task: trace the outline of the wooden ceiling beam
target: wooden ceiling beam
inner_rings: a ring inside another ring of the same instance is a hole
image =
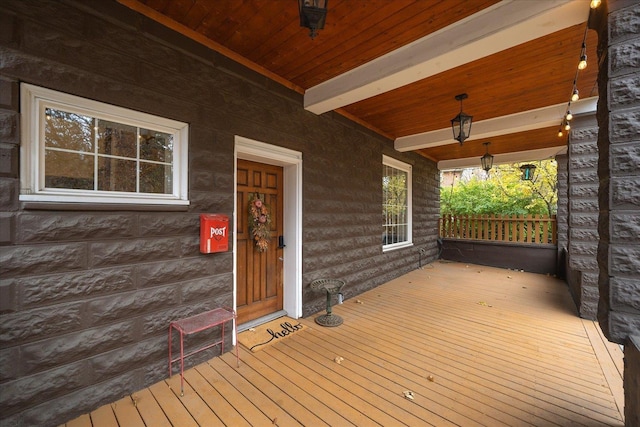
[[[493,165],[536,161],[555,158],[558,155],[566,153],[567,149],[566,144],[552,147],[515,152],[494,155]],[[443,160],[438,162],[438,170],[446,170],[466,168],[476,168],[481,166],[480,156],[476,157],[463,158]]]
[[[465,142],[506,134],[520,132],[552,126],[560,126],[567,107],[567,103],[563,103],[509,115],[472,123],[471,135]],[[451,127],[433,131],[397,138],[394,143],[395,149],[402,152],[417,150],[455,143]],[[577,101],[571,104],[571,110],[574,115],[596,112],[598,96]]]

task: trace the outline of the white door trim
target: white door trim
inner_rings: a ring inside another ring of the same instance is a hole
[[[241,159],[259,162],[283,167],[284,202],[283,211],[284,242],[286,246],[284,250],[283,291],[283,307],[288,316],[296,319],[302,316],[302,153],[292,150],[253,140],[236,135],[235,139],[234,162],[234,206],[233,223],[237,225],[237,160]],[[237,304],[236,298],[237,294],[237,238],[234,227],[233,240],[233,303],[235,308]]]

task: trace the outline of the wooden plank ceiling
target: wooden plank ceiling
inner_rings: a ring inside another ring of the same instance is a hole
[[[496,162],[530,161],[550,157],[566,148],[566,136],[557,136],[575,82],[581,99],[570,107],[574,113],[593,111],[597,97],[597,35],[586,27],[590,14],[589,0],[539,0],[535,2],[512,0],[330,0],[325,28],[312,41],[307,29],[300,27],[297,0],[118,0],[123,4],[305,95],[305,108],[317,114],[333,110],[393,140],[399,151],[414,151],[439,162],[440,169],[477,165],[486,148],[482,143],[490,141],[489,151],[496,156]],[[464,112],[474,116],[471,136],[462,146],[451,137],[450,120],[461,110],[455,95],[466,92],[469,97],[463,104]],[[584,70],[576,71],[585,35],[589,66]]]

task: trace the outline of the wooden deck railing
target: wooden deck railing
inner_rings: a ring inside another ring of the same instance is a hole
[[[447,215],[440,218],[439,229],[440,237],[445,238],[528,243],[557,244],[557,233],[556,216],[538,215],[516,215],[510,216],[498,215],[459,216]]]

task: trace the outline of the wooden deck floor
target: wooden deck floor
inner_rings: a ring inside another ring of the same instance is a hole
[[[234,355],[228,353],[185,372],[185,397],[180,397],[179,375],[67,423],[67,427],[86,426],[261,426],[350,426],[396,425],[473,426],[623,426],[622,353],[619,347],[606,341],[595,323],[578,318],[565,283],[540,275],[458,263],[436,262],[334,307],[334,312],[345,318],[342,327],[326,328],[316,325],[311,318],[301,320],[308,328],[255,354],[240,347],[240,368],[236,368]],[[413,400],[404,396],[411,391]]]

